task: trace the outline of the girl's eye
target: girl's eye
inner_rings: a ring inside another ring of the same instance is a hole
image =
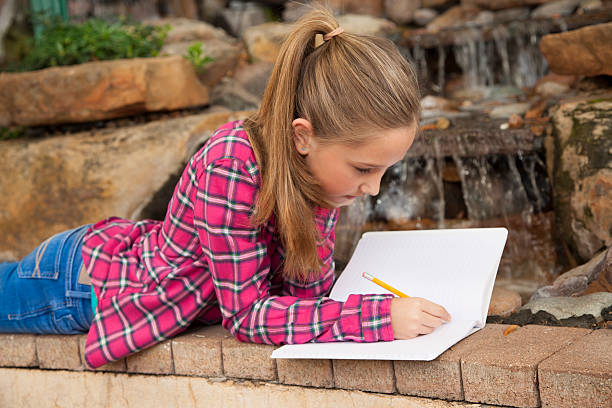
[[[372,170],[368,168],[361,168],[355,167],[355,168],[358,172],[362,174],[366,174],[370,172]]]

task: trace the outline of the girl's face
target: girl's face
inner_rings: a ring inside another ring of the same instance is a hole
[[[296,146],[301,154],[305,156],[306,162],[310,171],[320,184],[325,195],[325,200],[336,207],[350,205],[355,198],[365,195],[378,195],[382,176],[388,168],[402,159],[414,141],[416,125],[413,126],[374,132],[365,138],[366,142],[357,146],[336,143],[332,144],[320,144],[315,137],[301,138],[296,136]]]

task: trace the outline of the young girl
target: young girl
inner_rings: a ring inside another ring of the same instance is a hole
[[[370,342],[409,338],[430,332],[451,316],[440,306],[420,298],[394,298],[390,295],[352,295],[343,303],[326,298],[334,279],[333,248],[337,207],[348,205],[360,195],[377,195],[384,170],[402,159],[414,140],[419,111],[418,87],[413,70],[389,40],[345,33],[327,10],[315,10],[301,20],[281,49],[258,112],[249,119],[226,124],[192,157],[175,189],[164,221],[131,221],[113,218],[59,234],[47,240],[20,262],[0,264],[0,332],[65,333],[88,332],[84,357],[89,367],[99,367],[177,335],[195,321],[211,324],[219,322],[240,341],[277,344],[340,341]]]

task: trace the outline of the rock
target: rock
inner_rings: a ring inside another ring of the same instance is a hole
[[[140,1],[120,2],[98,1],[92,2],[92,9],[89,14],[93,17],[105,19],[115,19],[119,16],[129,16],[134,21],[141,21],[154,18],[159,18],[159,11],[155,2],[147,1]]]
[[[155,26],[162,26],[169,25],[171,28],[165,40],[165,44],[181,43],[188,42],[216,40],[221,40],[227,42],[235,42],[235,39],[229,36],[221,29],[217,28],[210,24],[196,20],[175,17],[173,18],[167,18],[151,20],[145,20],[143,24]]]
[[[496,23],[508,23],[514,21],[518,21],[527,20],[530,15],[530,9],[527,7],[516,7],[514,8],[507,9],[496,11],[495,14],[494,19]]]
[[[270,76],[273,68],[273,64],[265,62],[259,62],[259,63],[239,65],[234,74],[233,78],[245,89],[250,93],[260,99],[262,98]]]
[[[283,21],[288,22],[294,22],[312,10],[312,7],[309,5],[296,2],[286,2],[285,7],[282,14]]]
[[[236,37],[240,37],[248,28],[262,24],[266,22],[266,17],[264,9],[260,4],[249,2],[231,1],[228,8],[221,10],[219,18],[219,24],[227,30],[231,34]]]
[[[254,62],[264,61],[265,62],[274,63],[282,44],[291,32],[293,28],[292,24],[274,22],[248,28],[244,33],[242,37],[247,49],[250,59]],[[388,20],[364,15],[349,14],[338,17],[339,24],[348,32],[364,35],[380,36],[388,38],[397,35],[397,29],[394,23]]]
[[[227,4],[227,0],[199,0],[200,10],[201,16],[203,20],[211,24],[216,23],[222,11],[226,8]]]
[[[0,3],[0,63],[4,60],[5,56],[5,52],[3,43],[4,37],[6,33],[9,29],[13,21],[15,14],[16,0],[6,0]]]
[[[461,0],[461,5],[468,5],[477,6],[485,8],[492,10],[496,10],[512,8],[526,6],[530,6],[537,5],[553,1],[555,0]]]
[[[524,122],[521,116],[516,114],[514,114],[509,118],[508,122],[510,130],[511,129],[515,129],[523,127]]]
[[[548,153],[547,161],[556,163],[553,173],[553,190],[558,238],[565,249],[566,259],[562,262],[569,266],[585,262],[593,257],[599,251],[612,245],[612,167],[612,94],[597,99],[587,98],[575,100],[561,104],[552,115],[554,150]]]
[[[522,115],[526,113],[530,107],[530,103],[512,103],[514,104],[509,104],[496,107],[489,112],[489,117],[494,118],[502,118],[506,119],[511,117],[513,115]]]
[[[328,0],[326,3],[333,11],[339,14],[350,14],[367,15],[377,17],[383,16],[383,0],[370,0],[366,1],[360,0]],[[405,0],[409,2],[414,0]]]
[[[577,296],[582,295],[592,282],[596,281],[601,274],[604,273],[604,278],[608,275],[612,275],[612,250],[603,251],[588,262],[584,264],[572,269],[556,278],[552,285],[549,285],[538,288],[532,295],[530,300],[534,300],[547,297],[570,296]]]
[[[115,118],[149,111],[172,110],[208,104],[208,89],[200,83],[190,63],[182,57],[143,58],[85,63],[73,66],[49,68],[37,71],[10,74],[0,73],[0,126],[22,125],[27,126],[66,123],[88,122],[103,119]]]
[[[145,214],[144,210],[156,194],[173,175],[182,172],[185,162],[218,126],[234,118],[246,117],[243,113],[207,114],[149,123],[145,125],[98,132],[94,134],[90,132],[36,139],[19,139],[0,142],[0,171],[11,176],[0,178],[0,195],[12,198],[5,202],[0,213],[0,228],[3,234],[0,244],[0,254],[18,260],[46,238],[58,232],[84,224],[94,222],[113,215],[133,219],[149,218],[150,208]],[[169,196],[162,202],[162,211],[166,208]]]
[[[479,12],[475,18],[465,23],[466,26],[471,27],[475,27],[494,24],[493,23],[495,19],[495,15],[492,11],[484,10]]]
[[[170,0],[165,2],[168,9],[168,15],[178,17],[185,17],[191,19],[198,19],[198,8],[196,4],[196,0]]]
[[[469,21],[473,20],[480,12],[479,7],[461,5],[452,7],[428,24],[426,30],[436,32],[448,28],[462,26]]]
[[[579,7],[578,13],[582,13],[597,10],[603,8],[603,4],[601,0],[582,0]]]
[[[247,110],[258,109],[261,99],[246,90],[242,85],[232,78],[223,78],[223,80],[211,90],[211,103],[223,106],[231,110]]]
[[[425,26],[435,19],[439,14],[435,9],[427,8],[422,8],[416,10],[413,15],[413,19],[414,23],[420,26]]]
[[[612,23],[606,23],[586,27],[558,34],[550,34],[543,37],[540,44],[540,48],[546,59],[552,72],[564,75],[583,75],[587,76],[606,75],[612,75],[612,40]]]
[[[421,0],[421,7],[426,8],[435,8],[446,5],[446,4],[451,2],[453,0]]]
[[[559,16],[568,16],[572,14],[576,9],[580,3],[580,0],[560,0],[552,2],[539,6],[531,12],[531,18],[553,18]]]
[[[412,21],[415,12],[420,6],[421,0],[384,0],[384,10],[387,17],[396,23],[401,24],[406,24]]]
[[[492,315],[506,317],[520,309],[522,302],[520,294],[518,292],[501,287],[495,286],[492,293],[487,315]]]
[[[559,320],[588,315],[593,316],[598,322],[603,320],[602,315],[602,310],[612,305],[612,293],[604,292],[600,292],[584,296],[578,297],[556,297],[542,298],[531,301],[522,307],[521,310],[529,310],[534,314],[540,311],[549,313]]]
[[[436,111],[455,110],[455,104],[449,100],[439,96],[427,95],[421,99],[421,109],[424,110]]]
[[[552,74],[548,74],[537,81],[533,88],[535,93],[543,97],[550,97],[562,95],[568,93],[576,82],[576,76],[567,76]]]

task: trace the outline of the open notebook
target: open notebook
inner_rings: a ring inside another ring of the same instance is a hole
[[[350,261],[331,291],[330,298],[344,302],[350,294],[365,294],[388,293],[385,289],[363,278],[362,273],[367,272],[410,296],[426,298],[445,307],[452,317],[452,321],[437,328],[433,333],[408,340],[396,340],[391,342],[359,343],[354,342],[314,343],[282,346],[273,352],[272,358],[370,359],[383,360],[432,360],[456,343],[484,326],[497,271],[508,233],[505,228],[476,228],[470,229],[370,232],[363,234]]]

